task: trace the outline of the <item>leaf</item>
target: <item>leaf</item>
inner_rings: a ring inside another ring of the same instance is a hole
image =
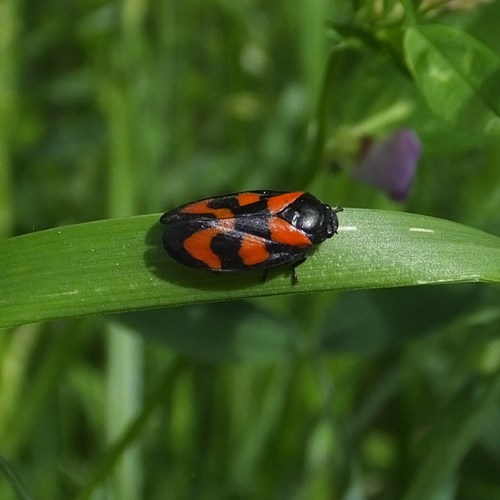
[[[92,314],[126,311],[250,297],[331,290],[391,287],[438,283],[500,281],[500,238],[457,223],[419,215],[377,210],[347,209],[340,216],[340,233],[326,242],[298,269],[299,284],[291,287],[289,270],[272,270],[264,284],[260,273],[236,273],[218,275],[181,266],[168,257],[161,246],[161,236],[165,227],[158,223],[158,214],[72,225],[20,236],[0,242],[0,327],[16,326],[25,323]]]
[[[473,37],[455,28],[438,25],[411,27],[405,32],[404,47],[407,63],[416,81],[430,108],[438,115],[453,122],[461,128],[472,131],[500,133],[500,59],[493,51]]]

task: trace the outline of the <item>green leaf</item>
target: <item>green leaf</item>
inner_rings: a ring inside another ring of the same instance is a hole
[[[57,228],[8,239],[0,243],[0,326],[4,327],[58,318],[205,302],[221,301],[239,298],[330,290],[390,287],[453,282],[500,281],[500,238],[454,222],[406,213],[360,209],[346,209],[340,216],[340,233],[326,242],[298,269],[299,285],[291,286],[289,271],[276,270],[269,273],[267,282],[262,284],[261,273],[217,274],[183,267],[168,257],[161,246],[161,236],[165,227],[158,223],[158,214],[100,221]]]
[[[407,62],[417,84],[432,110],[438,115],[454,123],[461,128],[472,131],[500,133],[500,59],[494,52],[473,37],[457,29],[440,25],[410,27],[405,33],[404,46]]]

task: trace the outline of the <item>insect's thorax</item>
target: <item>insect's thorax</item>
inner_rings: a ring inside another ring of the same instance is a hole
[[[330,206],[321,203],[310,194],[306,193],[287,207],[278,215],[292,225],[306,234],[314,245],[318,244],[333,236],[338,227],[338,220],[335,213]]]

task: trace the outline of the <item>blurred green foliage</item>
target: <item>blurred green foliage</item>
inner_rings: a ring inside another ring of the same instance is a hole
[[[47,1],[0,0],[0,236],[5,237],[72,223],[166,210],[199,197],[247,189],[309,189],[331,205],[400,209],[456,220],[497,235],[500,231],[500,144],[498,134],[500,87],[498,68],[500,3],[385,1],[233,2],[102,0]],[[442,499],[499,499],[500,426],[500,299],[495,286],[463,285],[254,299],[241,303],[184,307],[166,311],[69,320],[24,326],[0,334],[0,450],[2,471],[14,470],[31,498],[52,500],[72,498],[141,498]],[[364,136],[382,137],[402,125],[418,132],[424,151],[409,201],[398,206],[370,187],[359,185],[345,173],[355,164],[358,140]],[[454,84],[443,89],[430,69],[439,69]],[[7,480],[0,479],[0,499],[15,498]],[[478,72],[460,72],[471,61],[481,63]]]

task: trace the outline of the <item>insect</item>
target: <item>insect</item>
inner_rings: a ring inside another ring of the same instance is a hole
[[[339,227],[337,215],[343,208],[331,208],[307,192],[249,191],[203,199],[183,205],[162,215],[159,221],[167,226],[163,236],[163,245],[166,251],[174,260],[189,267],[207,269],[218,272],[237,272],[249,270],[263,270],[265,280],[268,269],[286,265],[292,265],[292,284],[297,284],[296,268],[306,260],[309,250],[334,235]]]

